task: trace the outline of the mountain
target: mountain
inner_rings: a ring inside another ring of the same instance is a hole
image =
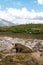
[[[1,19],[0,17],[0,26],[14,26],[15,24],[10,21],[8,21],[4,19]]]

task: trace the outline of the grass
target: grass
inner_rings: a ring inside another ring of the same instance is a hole
[[[4,26],[0,27],[0,32],[7,32],[20,33],[26,33],[39,34],[43,34],[43,24],[26,24],[24,25],[13,26],[7,27],[8,26],[2,27]]]

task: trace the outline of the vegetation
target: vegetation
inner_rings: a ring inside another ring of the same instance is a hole
[[[43,24],[26,24],[24,25],[12,26],[6,27],[8,26],[2,27],[4,26],[0,27],[0,32],[7,32],[20,33],[26,33],[39,34],[43,34]]]

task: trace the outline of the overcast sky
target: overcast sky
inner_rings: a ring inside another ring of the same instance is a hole
[[[43,23],[43,0],[0,0],[0,18],[10,21],[13,23],[19,24],[32,23]]]

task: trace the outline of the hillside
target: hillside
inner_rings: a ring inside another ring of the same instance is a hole
[[[7,32],[20,33],[26,33],[39,34],[43,34],[43,24],[23,24],[23,25],[11,26],[1,26],[0,28],[0,32]]]

